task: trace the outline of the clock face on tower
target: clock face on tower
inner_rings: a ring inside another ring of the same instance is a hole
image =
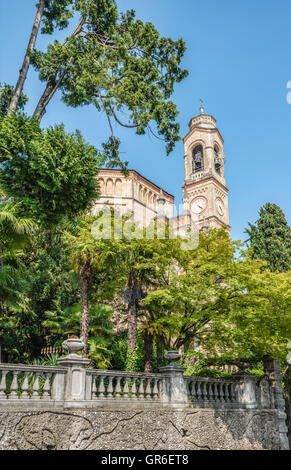
[[[217,198],[216,201],[216,207],[218,212],[220,216],[223,216],[224,214],[224,206],[223,201],[219,198]]]
[[[201,196],[194,199],[191,204],[191,210],[196,214],[200,214],[206,209],[207,205],[207,199]]]

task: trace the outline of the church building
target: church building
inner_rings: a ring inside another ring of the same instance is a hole
[[[179,230],[184,228],[200,230],[207,228],[229,227],[228,200],[228,191],[225,180],[224,167],[225,162],[223,149],[224,141],[216,125],[215,117],[205,113],[201,101],[200,113],[189,121],[189,131],[183,140],[184,144],[184,182],[182,187],[183,193],[183,214],[177,216],[174,209],[174,196],[153,182],[149,180],[134,170],[129,170],[129,176],[125,177],[120,169],[101,169],[98,175],[101,193],[93,208],[93,213],[98,213],[104,204],[117,207],[122,214],[132,212],[134,221],[145,227],[156,217],[160,215],[167,217],[170,223]]]

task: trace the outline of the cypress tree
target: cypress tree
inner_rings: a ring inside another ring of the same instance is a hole
[[[268,203],[259,210],[259,219],[253,224],[249,223],[249,228],[245,230],[249,236],[249,240],[253,253],[253,258],[265,260],[268,264],[267,267],[272,271],[285,272],[291,270],[291,229],[287,222],[284,214],[280,207],[275,204]]]

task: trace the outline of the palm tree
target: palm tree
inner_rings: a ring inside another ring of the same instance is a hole
[[[69,245],[71,252],[71,256],[75,269],[79,273],[80,281],[81,315],[80,326],[80,335],[83,339],[85,347],[82,353],[84,357],[88,355],[89,325],[89,303],[91,292],[93,277],[95,283],[102,282],[104,277],[106,278],[108,273],[113,265],[115,255],[113,247],[113,241],[109,239],[95,239],[92,235],[92,226],[100,217],[85,215],[81,221],[76,234],[65,232],[63,233]],[[94,283],[94,289],[98,288]]]
[[[18,216],[18,212],[20,207],[19,203],[15,204],[11,200],[7,199],[3,192],[0,192],[0,269],[4,269],[4,257],[9,258],[13,253],[15,251],[23,247],[28,242],[31,235],[36,231],[37,227],[36,223],[32,220],[28,218]]]

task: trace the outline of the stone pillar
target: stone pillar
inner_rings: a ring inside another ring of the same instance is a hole
[[[188,393],[186,383],[184,379],[184,373],[186,369],[182,367],[175,363],[181,357],[178,351],[169,351],[165,353],[165,358],[170,361],[170,364],[159,369],[160,372],[167,375],[167,379],[163,381],[163,388],[162,392],[163,402],[168,404],[176,408],[183,408],[188,406]]]
[[[65,399],[65,389],[66,375],[66,371],[62,370],[56,372],[53,378],[51,393],[51,398],[55,401],[57,402],[62,401]]]
[[[238,391],[238,401],[242,404],[244,408],[249,409],[253,409],[258,408],[258,405],[256,397],[256,384],[254,378],[247,370],[249,367],[249,363],[246,359],[241,359],[235,362],[239,369],[238,373],[236,374],[236,378],[239,379],[239,384],[237,389]]]
[[[65,389],[65,401],[69,402],[76,401],[82,401],[86,399],[86,367],[90,364],[90,359],[83,358],[75,352],[84,349],[84,344],[82,339],[68,339],[62,344],[63,348],[68,350],[69,352],[68,356],[58,359],[59,364],[67,368],[66,380]]]
[[[289,443],[287,434],[286,417],[287,419],[284,396],[283,398],[282,379],[281,372],[279,363],[271,357],[265,356],[263,360],[265,375],[267,376],[270,383],[274,398],[274,405],[277,411],[278,417],[278,425],[280,438],[280,442],[281,450],[289,450]]]
[[[256,385],[254,379],[251,374],[246,374],[241,378],[243,378],[242,389],[242,393],[241,397],[242,403],[245,407],[247,409],[254,409],[258,407],[258,405],[256,399]]]

